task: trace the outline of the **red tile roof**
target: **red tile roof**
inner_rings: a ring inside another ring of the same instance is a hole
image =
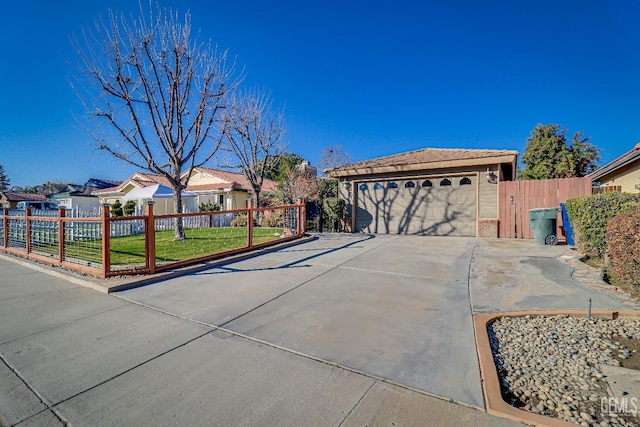
[[[237,173],[202,167],[196,168],[196,169],[202,172],[218,178],[231,184],[238,184],[232,187],[233,188],[244,189],[249,191],[253,191],[251,185],[245,175]],[[277,192],[277,183],[271,180],[265,179],[262,186],[262,191],[267,192]],[[187,189],[191,191],[193,187],[189,186]],[[193,188],[193,191],[198,191],[197,189]]]

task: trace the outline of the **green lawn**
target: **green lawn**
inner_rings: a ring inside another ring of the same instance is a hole
[[[196,258],[245,247],[247,240],[247,229],[243,227],[217,227],[211,228],[185,229],[185,239],[180,241],[174,240],[174,231],[156,231],[156,263],[160,264],[180,261]],[[145,265],[144,234],[137,235],[111,238],[110,258],[113,266]],[[66,257],[96,263],[102,263],[102,239],[85,239],[66,242],[65,249]],[[279,239],[279,235],[283,232],[282,228],[270,228],[254,227],[253,245]],[[46,254],[57,255],[58,248],[56,242],[32,242],[33,251]]]

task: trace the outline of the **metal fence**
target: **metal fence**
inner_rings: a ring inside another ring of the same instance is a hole
[[[111,217],[108,205],[103,206],[99,216],[92,214],[82,214],[62,209],[58,211],[17,211],[4,209],[0,218],[0,251],[32,259],[100,277],[131,274],[149,274],[253,249],[300,237],[305,233],[306,206],[302,202],[298,204],[256,209],[250,205],[247,209],[225,211],[189,213],[155,216],[152,203],[147,205],[144,215],[121,217]]]

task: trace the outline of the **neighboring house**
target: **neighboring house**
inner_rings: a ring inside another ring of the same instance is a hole
[[[640,143],[637,143],[633,149],[625,153],[619,157],[588,175],[591,179],[593,183],[603,187],[621,187],[622,192],[636,193],[640,192]]]
[[[338,179],[341,196],[347,201],[348,214],[351,218],[351,228],[353,232],[455,236],[498,237],[498,181],[515,179],[518,152],[509,150],[456,149],[437,149],[427,148],[419,150],[353,163],[327,170],[325,174]]]
[[[16,209],[19,202],[46,202],[48,198],[44,195],[38,194],[16,192],[10,191],[0,191],[0,207],[5,208],[12,209]]]
[[[143,188],[159,184],[166,187],[172,187],[165,177],[158,175],[136,172],[128,179],[115,186],[103,189],[93,191],[93,194],[99,198],[101,204],[108,204],[113,205],[116,201],[120,201],[124,205],[125,201],[122,197],[134,190]],[[164,200],[153,200],[157,203],[153,210],[158,215],[174,213],[174,208],[172,203],[168,204]],[[190,202],[190,205],[184,207],[185,211],[189,211],[193,212],[195,209],[192,199],[184,199],[183,202]],[[136,206],[139,210],[143,210],[144,206]]]
[[[235,173],[200,167],[193,170],[186,190],[196,194],[195,198],[183,198],[183,205],[184,211],[197,212],[199,204],[208,202],[220,204],[223,210],[243,209],[247,207],[247,203],[252,197],[250,184],[244,175]],[[118,186],[101,190],[96,190],[93,194],[97,195],[102,203],[113,204],[117,199],[124,203],[123,198],[126,194],[136,189],[148,187],[157,184],[167,187],[172,187],[167,179],[162,176],[137,172]],[[167,204],[165,199],[155,201],[154,212],[158,215],[174,213],[174,208],[172,203]],[[263,187],[264,194],[274,193],[277,189],[275,181],[265,180]],[[187,178],[185,173],[183,179]]]
[[[252,197],[252,188],[247,178],[242,174],[202,167],[198,167],[193,169],[188,185],[187,190],[192,192],[198,195],[198,204],[208,202],[220,204],[223,210],[243,209],[247,207],[247,203]],[[262,186],[261,197],[277,192],[277,183],[271,180],[265,179]],[[182,179],[186,178],[185,174]]]
[[[69,184],[66,191],[55,194],[49,198],[59,206],[68,209],[86,212],[97,212],[100,206],[100,199],[92,193],[97,190],[114,187],[121,182],[115,181],[90,178],[84,185],[74,184]]]

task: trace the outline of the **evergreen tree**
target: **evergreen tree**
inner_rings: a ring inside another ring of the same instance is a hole
[[[10,187],[10,180],[6,173],[4,169],[4,166],[0,164],[0,190],[5,191],[3,190],[8,190]]]
[[[583,131],[576,132],[573,137],[571,145],[567,145],[566,129],[562,129],[558,124],[538,124],[532,131],[527,141],[525,152],[522,158],[522,162],[525,166],[523,170],[519,171],[519,179],[552,179],[557,178],[580,177],[584,176],[597,168],[597,162],[600,158],[599,149],[588,142],[590,137],[583,137]]]

